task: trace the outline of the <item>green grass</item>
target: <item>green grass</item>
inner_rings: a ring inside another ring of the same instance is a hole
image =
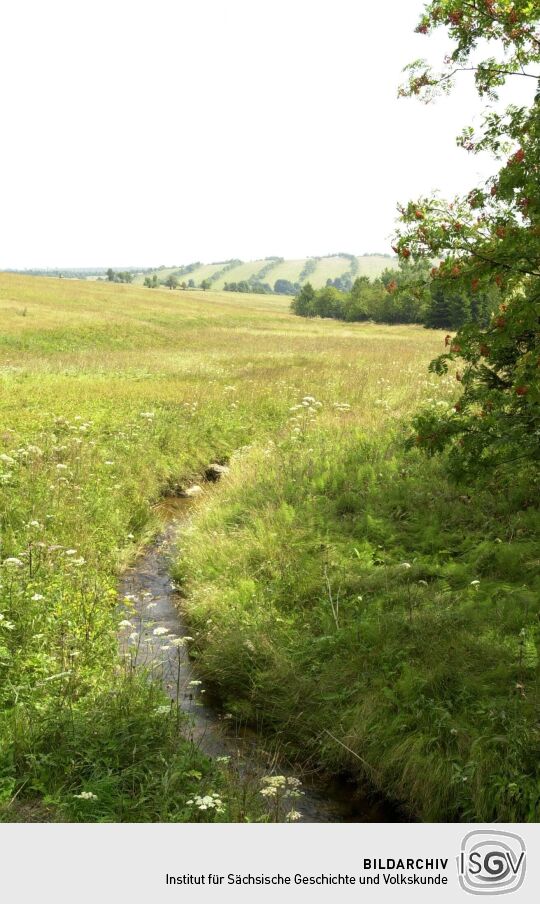
[[[119,668],[116,639],[117,574],[158,527],[153,505],[167,488],[195,477],[211,459],[226,459],[237,449],[275,434],[287,421],[289,408],[306,385],[329,386],[344,374],[361,384],[377,354],[392,355],[399,344],[401,358],[418,372],[418,347],[425,361],[439,342],[431,333],[396,331],[388,342],[383,330],[304,322],[288,313],[288,299],[195,292],[181,293],[110,284],[1,275],[0,310],[3,326],[0,348],[0,524],[1,539],[0,642],[0,797],[3,819],[29,818],[44,811],[50,819],[132,820],[200,818],[185,810],[195,782],[205,793],[224,780],[215,769],[171,735],[158,692]],[[228,792],[224,817],[238,815],[234,789]],[[164,790],[171,781],[177,800],[167,803]],[[118,731],[118,706],[127,715],[123,729]],[[87,792],[97,794],[96,803],[75,796]],[[411,378],[412,394],[422,393]],[[128,759],[134,768],[125,776]],[[103,713],[98,730],[96,712]]]
[[[185,544],[176,573],[188,592],[190,617],[198,642],[197,663],[203,677],[219,690],[227,709],[265,726],[267,733],[278,732],[291,758],[310,758],[327,771],[349,770],[405,806],[420,820],[537,821],[539,813],[538,751],[538,616],[539,612],[538,511],[530,506],[539,491],[526,480],[502,492],[493,486],[469,496],[447,481],[441,462],[428,462],[415,453],[403,455],[395,430],[375,437],[355,428],[343,430],[339,415],[325,413],[327,402],[317,413],[292,422],[275,443],[238,457],[227,485],[222,486]]]
[[[0,802],[2,819],[125,820],[265,819],[254,794],[248,808],[241,803],[243,792],[220,770],[179,738],[159,689],[119,662],[116,639],[118,574],[159,526],[154,506],[166,489],[192,481],[210,460],[232,460],[231,476],[203,499],[191,531],[182,535],[177,574],[184,584],[200,671],[231,710],[278,734],[291,756],[309,757],[325,770],[352,770],[423,819],[536,819],[538,814],[537,646],[538,604],[538,494],[533,475],[517,475],[514,486],[460,487],[447,481],[443,463],[403,452],[404,420],[423,403],[450,409],[457,387],[452,375],[439,379],[427,373],[426,364],[444,345],[444,334],[416,328],[306,320],[290,315],[287,298],[145,289],[133,286],[0,275],[0,536]],[[222,793],[224,814],[202,814],[187,803],[197,793]]]

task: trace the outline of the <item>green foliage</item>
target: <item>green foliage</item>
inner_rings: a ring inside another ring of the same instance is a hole
[[[135,274],[134,271],[123,271],[117,272],[110,268],[106,272],[106,274],[108,281],[122,283],[131,283],[133,280]]]
[[[487,150],[503,162],[498,175],[448,204],[438,198],[422,198],[403,207],[396,250],[402,259],[443,257],[441,264],[431,270],[434,322],[460,328],[446,354],[432,363],[434,372],[445,372],[450,361],[457,360],[464,369],[460,377],[463,389],[452,424],[421,415],[416,419],[417,443],[431,451],[450,445],[453,469],[481,475],[488,468],[506,466],[513,480],[517,468],[530,462],[538,463],[540,442],[540,183],[540,91],[529,108],[511,106],[505,111],[487,110],[480,134],[467,127],[459,143],[472,154]],[[456,71],[474,69],[478,92],[496,100],[497,90],[510,76],[539,78],[540,46],[538,35],[539,10],[537,4],[486,2],[480,5],[450,0],[428,4],[418,30],[425,34],[438,25],[446,25],[455,44],[444,73],[435,76],[425,63],[414,64],[407,92],[430,98],[437,89],[448,87]],[[467,292],[475,325],[462,318],[462,323],[450,323],[444,306]],[[479,62],[472,57],[480,37],[494,43],[499,58],[491,57]],[[499,310],[490,311],[490,301],[499,296]]]
[[[178,288],[178,278],[174,274],[170,274],[165,281],[165,286],[171,290]]]
[[[310,276],[314,273],[317,268],[319,258],[314,257],[307,259],[305,264],[299,275],[298,280],[299,284],[303,285],[302,284],[309,279]]]
[[[469,321],[479,321],[483,323],[494,306],[493,295],[478,297],[475,302],[466,295],[445,289],[440,285],[430,290],[428,283],[429,263],[421,261],[417,263],[402,260],[399,270],[385,270],[380,279],[371,282],[367,277],[357,277],[351,287],[349,277],[329,280],[326,288],[315,291],[309,282],[304,285],[291,305],[291,310],[300,316],[333,318],[351,322],[369,320],[381,323],[422,323],[427,327],[439,329],[444,328],[456,329]],[[348,291],[338,287],[350,286]]]
[[[274,284],[274,292],[277,294],[294,296],[297,292],[299,288],[299,283],[292,283],[291,281],[284,279],[277,279]]]
[[[364,432],[342,432],[332,418],[318,423],[321,413],[297,434],[294,427],[270,448],[253,449],[233,466],[239,477],[221,488],[207,511],[199,516],[176,576],[183,581],[194,631],[198,631],[197,665],[229,709],[279,735],[286,751],[334,772],[345,768],[406,806],[415,817],[425,821],[537,821],[540,814],[539,736],[537,731],[539,579],[537,564],[538,508],[530,506],[539,489],[525,478],[502,495],[494,483],[471,496],[448,481],[442,462],[402,452],[389,433],[367,440]]]
[[[254,280],[243,280],[239,282],[235,282],[225,283],[224,287],[224,291],[229,292],[264,294],[273,294],[272,288],[268,283],[264,283]]]

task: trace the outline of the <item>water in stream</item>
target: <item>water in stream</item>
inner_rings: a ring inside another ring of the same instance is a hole
[[[356,787],[343,780],[331,780],[308,774],[306,769],[292,770],[270,753],[267,740],[263,741],[256,733],[223,718],[222,714],[205,699],[205,691],[187,654],[186,646],[177,646],[169,640],[190,634],[181,610],[180,599],[171,580],[170,563],[176,541],[189,516],[190,498],[171,498],[163,501],[158,510],[164,528],[155,540],[124,573],[120,588],[120,595],[130,600],[125,616],[132,624],[138,636],[129,639],[129,628],[122,629],[120,640],[122,651],[136,656],[137,664],[148,668],[163,685],[167,693],[188,716],[186,734],[210,757],[231,756],[242,763],[245,769],[262,775],[272,773],[301,777],[304,795],[293,803],[305,822],[396,822],[403,818],[386,802],[367,796],[360,796]]]

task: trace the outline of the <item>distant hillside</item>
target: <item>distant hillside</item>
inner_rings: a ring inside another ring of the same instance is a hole
[[[275,290],[276,281],[287,281],[278,284],[277,291],[292,292],[291,288],[309,281],[316,289],[325,286],[328,280],[353,280],[358,276],[378,277],[386,268],[394,266],[397,260],[392,255],[374,254],[357,256],[342,253],[327,256],[286,260],[274,257],[247,262],[236,260],[204,264],[200,262],[183,266],[169,267],[161,267],[155,270],[139,271],[133,281],[140,284],[155,274],[159,283],[163,283],[171,276],[175,277],[179,283],[185,282],[189,285],[199,288],[203,281],[209,281],[211,290],[222,290],[229,286],[234,292],[234,287],[247,283],[252,291],[257,291],[257,287],[265,286],[269,290]]]

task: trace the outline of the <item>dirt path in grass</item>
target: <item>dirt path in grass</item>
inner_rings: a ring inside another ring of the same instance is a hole
[[[253,731],[226,718],[206,697],[205,689],[188,657],[186,645],[177,646],[170,641],[190,634],[181,610],[181,600],[171,580],[170,565],[176,542],[189,517],[189,510],[193,500],[189,498],[169,498],[158,507],[164,529],[124,574],[120,587],[120,596],[129,598],[130,609],[125,615],[139,636],[129,639],[130,628],[122,629],[120,644],[122,653],[133,657],[137,665],[149,669],[163,684],[165,691],[188,717],[185,733],[203,752],[212,757],[229,756],[237,762],[242,773],[255,780],[263,775],[278,774],[300,777],[304,795],[294,802],[294,808],[300,812],[303,822],[399,822],[400,816],[387,803],[359,798],[358,789],[342,780],[322,780],[305,769],[294,770],[279,760],[279,751],[271,738],[261,737]]]

